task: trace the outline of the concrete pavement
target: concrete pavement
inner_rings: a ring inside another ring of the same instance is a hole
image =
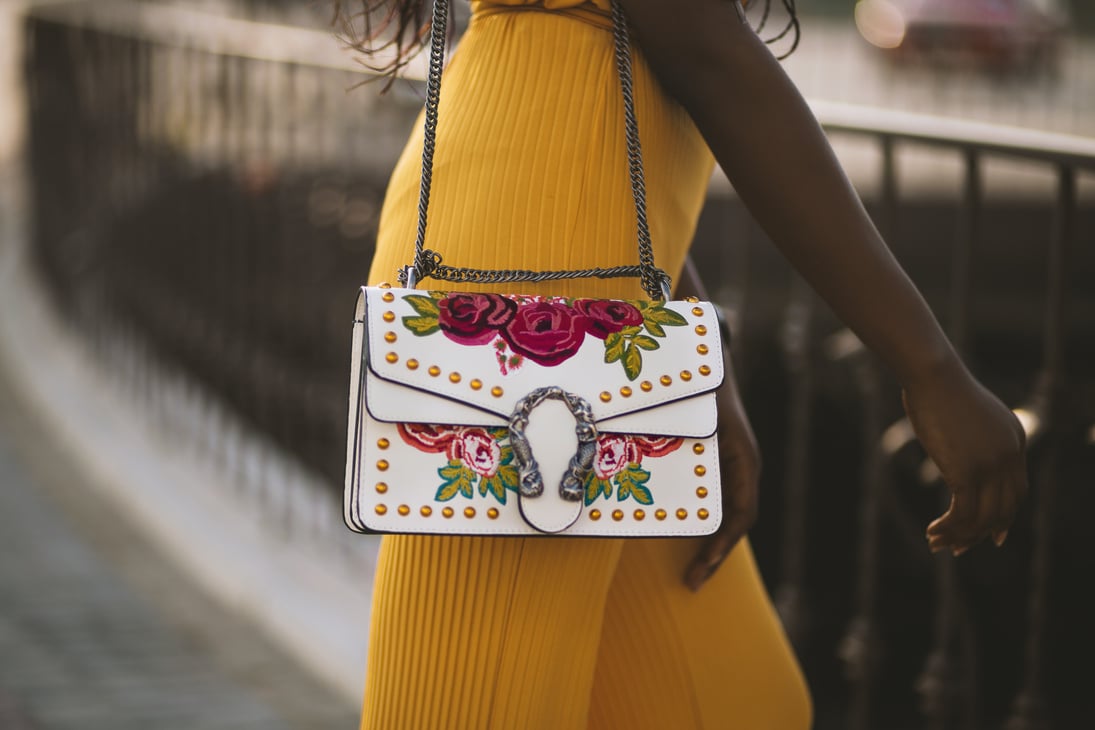
[[[356,708],[312,676],[247,622],[210,600],[100,497],[76,461],[65,453],[0,371],[0,727],[12,730],[129,730],[327,729],[356,727]]]
[[[142,730],[349,728],[356,724],[356,708],[321,684],[253,628],[207,598],[97,494],[82,471],[11,388],[9,379],[0,374],[0,728]]]

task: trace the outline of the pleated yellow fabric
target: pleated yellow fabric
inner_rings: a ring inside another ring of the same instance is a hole
[[[491,268],[579,268],[637,263],[636,222],[628,174],[621,99],[610,32],[558,12],[493,12],[477,3],[477,12],[443,76],[427,246],[441,254],[447,264]],[[635,93],[644,153],[651,230],[657,263],[673,276],[679,271],[699,214],[713,162],[704,142],[681,107],[667,102],[644,64],[636,64]],[[372,276],[391,281],[397,268],[411,262],[415,237],[422,133],[418,124],[394,171],[382,214]],[[644,297],[636,280],[583,281],[521,286],[523,293]],[[514,292],[512,284],[484,288]]]
[[[692,540],[616,540],[394,536],[384,538],[377,571],[362,726],[363,730],[690,729],[802,730],[810,725],[810,701],[799,670],[756,572],[747,543],[737,548],[717,575],[696,595],[684,588],[680,578],[699,543]],[[637,263],[635,215],[627,173],[622,104],[615,70],[607,0],[473,1],[473,20],[444,74],[427,243],[451,265],[491,268],[583,268]],[[640,57],[635,68],[636,101],[647,177],[648,206],[657,263],[676,278],[693,234],[712,166],[710,154],[685,112],[664,96]],[[383,210],[370,282],[394,281],[396,270],[413,258],[422,137],[420,119],[392,176]],[[579,296],[640,298],[644,294],[634,279],[594,280],[478,287],[474,289]]]

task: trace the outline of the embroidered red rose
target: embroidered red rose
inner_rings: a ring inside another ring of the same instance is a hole
[[[606,481],[625,469],[631,463],[637,463],[641,461],[641,455],[632,440],[625,436],[610,435],[599,438],[594,463],[594,473],[597,478]]]
[[[438,302],[438,326],[445,335],[458,343],[474,345],[486,344],[496,337],[499,329],[506,326],[517,310],[517,304],[510,299],[496,294],[468,293],[454,293],[447,295]]]
[[[554,366],[572,357],[581,347],[586,331],[585,316],[562,303],[545,301],[521,305],[502,331],[503,336],[513,351],[543,366]]]
[[[635,436],[633,439],[636,446],[642,455],[654,457],[661,457],[673,452],[680,448],[683,443],[683,439],[676,437],[671,437]]]
[[[398,428],[399,434],[405,443],[427,453],[439,453],[448,451],[451,444],[458,434],[456,429],[437,425],[413,423],[399,423]]]
[[[482,429],[466,429],[452,442],[450,453],[450,459],[462,461],[468,468],[485,478],[491,478],[497,473],[501,459],[501,450],[497,441]]]
[[[641,312],[633,305],[627,302],[612,300],[580,299],[573,302],[573,308],[586,317],[585,324],[587,333],[602,340],[610,334],[618,332],[625,327],[642,325],[644,320]]]

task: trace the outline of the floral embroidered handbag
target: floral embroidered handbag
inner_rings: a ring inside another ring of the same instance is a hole
[[[488,271],[447,267],[424,243],[447,15],[447,0],[435,0],[427,97],[422,189],[415,261],[398,274],[404,288],[361,287],[353,324],[344,515],[347,526],[358,532],[505,535],[636,536],[695,536],[713,533],[721,522],[721,486],[718,463],[716,393],[723,380],[722,338],[714,304],[695,300],[670,301],[669,276],[655,267],[646,219],[641,156],[631,88],[631,57],[626,25],[617,3],[612,3],[617,63],[624,100],[629,163],[639,225],[639,265],[568,272]],[[651,302],[431,291],[415,288],[427,276],[463,282],[540,281],[569,277],[639,276]]]

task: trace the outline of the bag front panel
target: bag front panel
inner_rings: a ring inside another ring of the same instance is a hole
[[[557,484],[545,483],[541,497],[518,497],[519,475],[507,429],[417,424],[389,424],[365,417],[360,446],[359,480],[347,494],[347,522],[361,531],[505,535],[541,535],[522,517],[519,500],[560,500]],[[561,534],[576,536],[695,536],[711,534],[721,522],[721,493],[716,436],[699,439],[600,433],[593,468],[585,480],[580,517]]]

